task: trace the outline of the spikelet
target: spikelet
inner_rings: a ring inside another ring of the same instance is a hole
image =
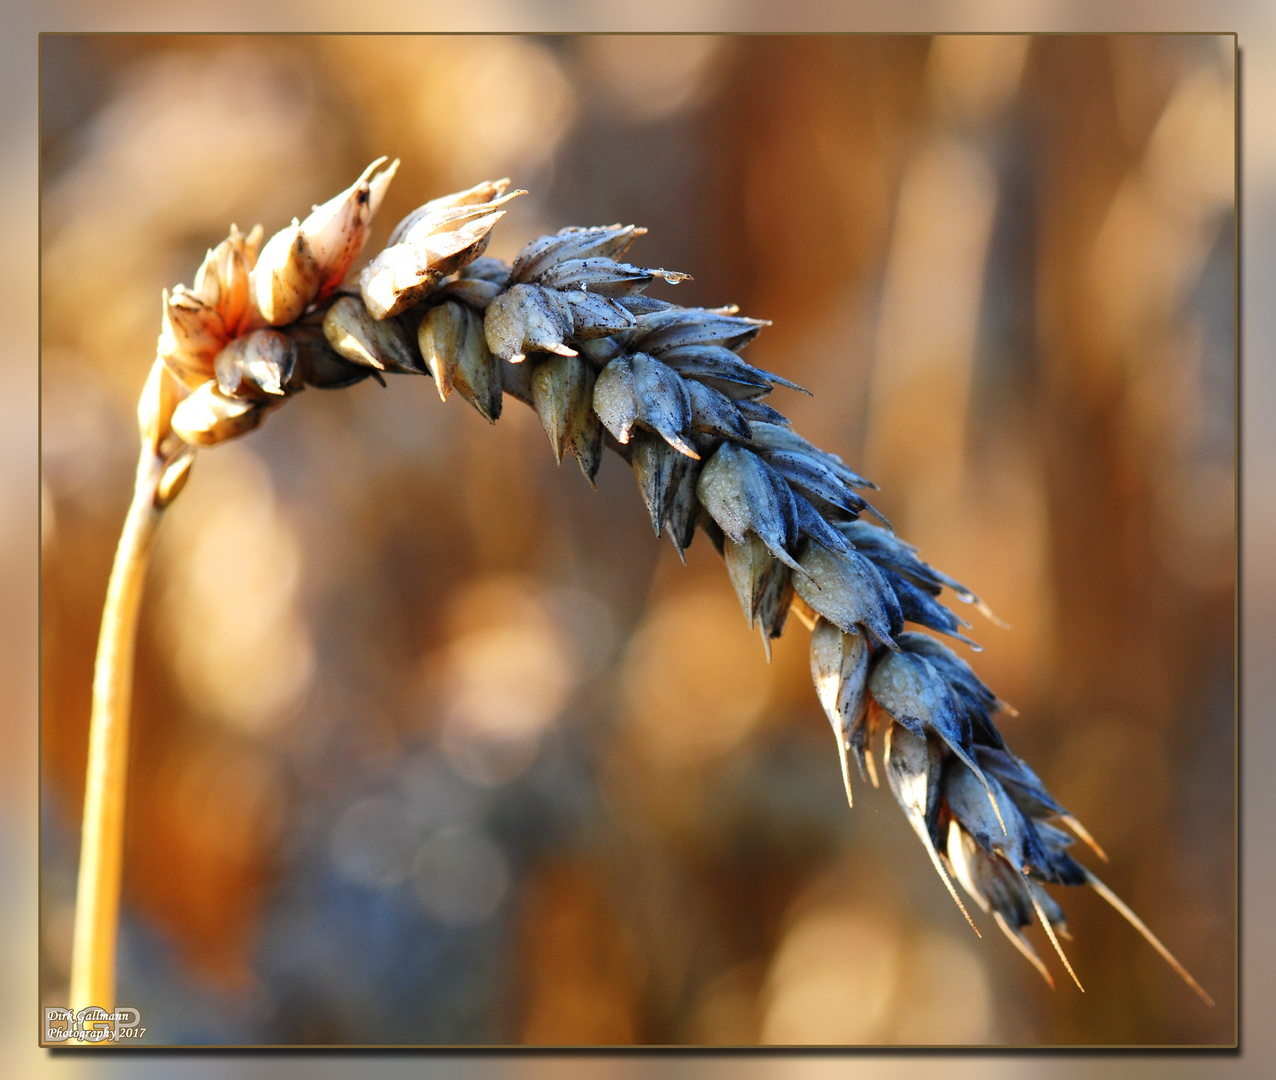
[[[531,386],[533,403],[549,438],[557,460],[561,463],[564,453],[570,450],[577,458],[583,472],[592,484],[600,465],[603,442],[603,425],[593,407],[595,396],[595,376],[592,368],[577,355],[549,355],[539,361],[532,370]]]
[[[253,317],[250,301],[250,276],[255,265],[262,234],[259,225],[245,238],[232,223],[228,237],[208,252],[194,279],[192,291],[218,312],[226,333],[233,337],[246,329]]]
[[[551,237],[543,237],[524,247],[511,269],[509,289],[493,301],[485,319],[490,350],[504,360],[519,362],[531,351],[575,355],[577,350],[567,342],[582,343],[629,332],[636,326],[634,307],[642,308],[640,295],[657,277],[671,284],[687,279],[687,275],[662,269],[642,268],[617,261],[636,237],[646,230],[620,225],[602,228],[566,229]]]
[[[232,341],[218,353],[214,364],[216,380],[220,393],[228,397],[279,397],[284,396],[296,362],[296,348],[289,336],[270,329],[259,329]]]
[[[686,456],[698,459],[699,455],[688,441],[692,416],[691,402],[684,381],[673,370],[647,354],[639,352],[618,357],[609,362],[599,374],[593,393],[593,407],[604,427],[622,444],[628,442],[636,423],[659,435],[673,448]]]
[[[175,376],[190,388],[200,385],[213,374],[215,358],[230,337],[216,307],[179,284],[172,292],[163,290],[161,332],[158,343],[158,354]]]
[[[817,694],[833,729],[837,741],[844,785],[849,805],[853,805],[847,754],[855,754],[861,777],[865,774],[864,729],[868,714],[868,674],[870,651],[865,635],[844,633],[832,623],[820,617],[812,631],[810,654],[811,671]]]
[[[422,301],[441,280],[483,254],[492,228],[506,211],[500,208],[524,191],[505,193],[509,180],[485,182],[463,192],[431,201],[403,219],[392,233],[389,246],[375,257],[359,276],[359,288],[368,310],[379,320],[398,314]]]
[[[263,249],[250,278],[251,299],[262,319],[270,325],[279,326],[295,321],[317,297],[323,281],[323,268],[314,254],[307,236],[296,219],[290,225],[272,236]]]
[[[382,156],[370,164],[351,187],[313,210],[301,223],[300,228],[320,269],[320,280],[317,298],[322,299],[341,284],[366,245],[372,222],[399,164],[397,159],[381,172],[376,171],[388,160]]]
[[[172,429],[186,443],[203,446],[211,446],[245,433],[256,427],[264,417],[265,410],[262,405],[248,398],[228,397],[219,390],[216,381],[210,380],[199,387],[176,406],[171,421]]]
[[[413,374],[428,374],[419,352],[414,348],[402,327],[392,319],[378,321],[368,312],[361,299],[351,296],[341,296],[327,311],[323,320],[323,333],[334,352],[350,362],[385,371]]]

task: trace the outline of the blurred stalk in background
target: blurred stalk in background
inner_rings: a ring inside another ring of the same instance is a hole
[[[43,1003],[65,1003],[92,659],[105,580],[131,481],[133,404],[152,360],[160,287],[188,277],[231,220],[275,229],[384,153],[404,159],[369,250],[412,205],[494,175],[529,189],[496,231],[489,253],[508,260],[528,238],[572,222],[646,224],[643,260],[692,272],[679,303],[723,303],[774,321],[749,359],[817,391],[784,403],[798,429],[883,485],[877,503],[929,561],[973,586],[1014,629],[979,626],[978,673],[1021,712],[1004,733],[1113,856],[1107,876],[1220,1001],[1207,1013],[1116,916],[1087,896],[1071,902],[1072,958],[1091,993],[1049,992],[1003,941],[971,936],[883,790],[847,809],[807,667],[806,633],[790,629],[767,666],[706,543],[691,548],[686,569],[650,526],[623,462],[605,460],[596,490],[551,464],[533,413],[512,406],[493,428],[463,406],[443,407],[424,380],[305,396],[244,441],[205,454],[159,538],[138,650],[118,1001],[139,1007],[159,1042],[1228,1043],[1234,1024],[1234,39],[1209,37],[362,38],[65,37],[43,40]]]

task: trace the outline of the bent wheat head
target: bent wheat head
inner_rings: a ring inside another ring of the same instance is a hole
[[[953,878],[1053,986],[1049,972],[1022,932],[1036,917],[1074,980],[1057,937],[1067,935],[1063,911],[1043,886],[1089,884],[1121,911],[1206,1002],[1210,998],[1118,897],[1069,854],[1072,831],[1106,861],[1100,847],[1006,744],[993,721],[1006,707],[944,643],[908,623],[964,641],[967,623],[939,601],[945,590],[993,619],[974,592],[925,563],[860,493],[876,486],[796,433],[782,414],[762,400],[777,387],[806,390],[741,358],[766,322],[741,316],[735,308],[686,308],[643,294],[656,279],[675,285],[688,275],[621,261],[644,229],[630,226],[565,229],[527,244],[510,266],[481,254],[513,191],[500,179],[427,203],[400,222],[386,247],[360,272],[357,289],[345,283],[397,164],[378,159],[348,190],[273,236],[257,254],[261,230],[231,235],[208,254],[191,287],[165,292],[159,355],[139,406],[144,439],[167,464],[156,505],[172,501],[186,479],[194,449],[248,433],[271,410],[305,387],[336,388],[389,373],[429,376],[445,401],[454,389],[492,423],[499,418],[505,393],[535,408],[558,460],[571,453],[592,485],[606,445],[630,463],[657,537],[666,531],[680,556],[702,530],[722,556],[747,621],[758,628],[768,655],[792,611],[810,628],[812,680],[835,734],[848,803],[851,799],[849,760],[877,787],[872,741],[880,730],[887,782],[948,891],[973,927]]]

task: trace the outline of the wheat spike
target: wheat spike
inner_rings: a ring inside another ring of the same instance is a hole
[[[565,229],[529,242],[510,265],[482,255],[492,230],[517,192],[502,178],[427,203],[403,219],[353,283],[347,283],[397,164],[378,159],[345,191],[261,243],[260,228],[245,237],[236,228],[208,254],[192,285],[164,292],[158,358],[139,405],[144,451],[159,463],[153,506],[166,507],[184,485],[196,446],[210,446],[250,431],[273,409],[307,386],[334,388],[389,374],[429,375],[445,401],[454,388],[493,423],[506,393],[536,410],[559,462],[570,451],[592,485],[606,443],[631,465],[657,536],[667,529],[680,557],[701,530],[720,551],[749,625],[758,626],[768,656],[792,609],[812,633],[811,674],[836,736],[845,795],[850,802],[849,753],[877,786],[871,742],[878,725],[887,726],[885,765],[890,786],[962,915],[975,927],[953,884],[954,877],[1053,987],[1049,972],[1021,933],[1036,915],[1075,981],[1055,931],[1067,936],[1061,908],[1037,883],[1092,887],[1129,920],[1206,1002],[1213,1002],[1125,904],[1068,854],[1067,826],[1107,861],[1090,835],[1007,746],[993,720],[1000,711],[1014,715],[946,645],[911,624],[978,646],[960,631],[970,627],[939,600],[945,590],[999,622],[973,591],[925,563],[860,492],[877,486],[795,432],[781,412],[762,400],[778,388],[809,393],[794,382],[750,364],[740,354],[768,322],[742,316],[735,307],[689,308],[644,295],[655,282],[676,286],[687,274],[621,260],[646,229],[631,225]]]

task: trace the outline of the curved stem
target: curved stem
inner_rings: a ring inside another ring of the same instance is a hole
[[[111,1011],[115,1008],[115,973],[128,755],[130,710],[138,613],[151,544],[164,511],[157,507],[157,489],[166,463],[144,443],[139,460],[134,493],[117,548],[105,602],[95,665],[70,987],[70,1007],[74,1012],[92,1005]]]

